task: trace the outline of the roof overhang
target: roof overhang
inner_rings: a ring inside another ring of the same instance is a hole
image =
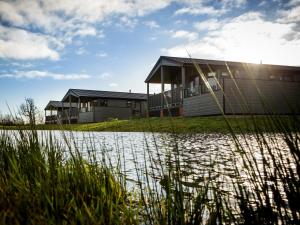
[[[157,79],[152,80],[154,79],[152,78],[159,77],[160,80],[160,70],[161,66],[177,67],[181,67],[185,64],[176,61],[170,58],[164,56],[160,56],[160,57],[149,74],[145,81],[145,83],[161,83],[157,81]]]
[[[67,93],[65,95],[61,101],[64,102],[68,102],[69,100],[70,95],[72,99],[72,97],[78,98],[79,97],[75,92],[74,93],[72,89],[69,89]]]
[[[62,108],[68,108],[70,107],[69,103],[65,103],[60,101],[54,101],[52,100],[48,102],[48,103],[44,109],[45,110],[56,110]],[[72,107],[77,107],[76,103],[72,103],[71,106]]]
[[[259,64],[240,62],[229,61],[215,60],[200,59],[188,58],[183,58],[164,56],[160,56],[160,57],[147,77],[144,83],[160,83],[161,78],[160,77],[161,70],[160,70],[163,65],[167,68],[164,72],[164,77],[165,83],[170,82],[170,70],[172,73],[172,69],[177,68],[184,66],[194,66],[194,64],[207,66],[208,65],[215,67],[223,67],[236,68],[249,69],[257,71],[257,70],[280,71],[285,71],[286,74],[300,74],[300,67],[296,66],[277,65],[265,64]]]

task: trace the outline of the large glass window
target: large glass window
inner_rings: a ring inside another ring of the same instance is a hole
[[[101,99],[98,101],[99,105],[100,106],[107,107],[108,103],[109,102],[105,99]]]
[[[216,91],[220,89],[220,87],[218,86],[216,74],[215,72],[211,72],[209,73],[208,73],[207,77],[207,81],[209,85],[212,89],[214,91]],[[205,83],[203,83],[202,86],[202,93],[208,93],[209,91],[209,90]]]

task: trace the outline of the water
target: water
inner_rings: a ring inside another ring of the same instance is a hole
[[[143,183],[150,182],[149,186],[154,187],[156,185],[160,186],[164,177],[169,175],[167,169],[178,167],[180,171],[181,181],[187,191],[191,189],[201,187],[208,180],[213,180],[222,191],[229,192],[232,190],[232,181],[237,182],[243,182],[247,186],[247,179],[249,175],[245,171],[244,165],[250,162],[255,165],[253,162],[257,163],[257,168],[254,172],[259,173],[263,167],[263,161],[262,153],[267,153],[266,146],[256,139],[254,135],[241,136],[237,136],[239,144],[245,153],[241,155],[240,149],[237,148],[234,141],[230,135],[218,134],[179,134],[175,136],[171,134],[159,133],[125,132],[85,132],[51,131],[51,133],[59,143],[62,143],[63,147],[66,151],[66,159],[69,155],[68,144],[72,149],[76,148],[86,159],[90,154],[95,154],[98,161],[101,161],[125,175],[130,188],[134,188],[139,180]],[[267,147],[280,151],[275,151],[279,159],[284,160],[290,157],[287,145],[280,134],[266,134]],[[44,139],[49,137],[50,131],[38,131],[40,137]],[[249,157],[249,162],[243,161],[242,155]],[[146,174],[151,176],[151,181],[146,180]]]
[[[171,177],[176,184],[180,183],[187,203],[202,190],[209,185],[207,196],[209,200],[213,200],[213,190],[218,190],[218,196],[224,196],[225,201],[229,204],[232,212],[239,212],[237,204],[240,193],[236,188],[239,183],[248,190],[255,192],[248,200],[255,201],[260,194],[260,190],[268,190],[271,201],[275,193],[279,193],[287,206],[289,200],[284,189],[291,175],[290,171],[295,171],[296,177],[296,165],[284,138],[283,134],[265,134],[258,138],[254,135],[238,135],[234,140],[231,135],[217,134],[180,134],[176,135],[159,133],[125,132],[84,132],[38,131],[41,143],[49,139],[50,133],[65,151],[65,159],[70,158],[70,151],[77,149],[88,161],[93,155],[97,161],[109,166],[126,178],[128,190],[137,190],[144,189],[146,194],[151,189],[159,196],[167,194],[166,187]],[[284,183],[279,177],[275,169],[277,164],[288,170],[289,175],[284,178]],[[0,132],[11,132],[8,134],[18,136],[18,131],[1,131]],[[272,193],[270,187],[276,183],[276,192]],[[292,211],[288,210],[282,214],[290,216]]]

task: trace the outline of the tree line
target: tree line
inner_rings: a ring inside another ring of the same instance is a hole
[[[0,125],[21,125],[28,124],[33,125],[41,123],[45,122],[44,121],[43,115],[42,113],[37,107],[35,104],[34,99],[30,98],[25,98],[25,100],[18,108],[16,113],[12,113],[11,110],[9,114],[1,114],[0,112]]]

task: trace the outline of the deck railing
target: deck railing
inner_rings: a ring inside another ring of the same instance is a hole
[[[57,115],[49,115],[51,116],[46,116],[45,119],[45,123],[57,123]]]
[[[182,100],[182,90],[181,88],[178,88],[164,92],[164,108],[168,108],[167,107],[171,108],[179,106]],[[148,105],[149,103],[149,109],[152,110],[161,109],[162,107],[161,101],[162,97],[161,98],[162,94],[160,93],[158,94],[156,94],[149,96]]]
[[[58,117],[59,120],[63,122],[61,123],[68,123],[69,120],[73,121],[77,121],[78,120],[78,116],[79,110],[76,108],[71,108],[71,110],[67,109],[63,110],[61,114]]]
[[[186,88],[184,91],[184,98],[186,98],[199,95],[202,94],[208,94],[209,92],[209,91],[205,84],[203,84],[201,85],[189,88]],[[212,85],[211,87],[213,91],[217,91],[221,90],[219,86],[215,85]]]

